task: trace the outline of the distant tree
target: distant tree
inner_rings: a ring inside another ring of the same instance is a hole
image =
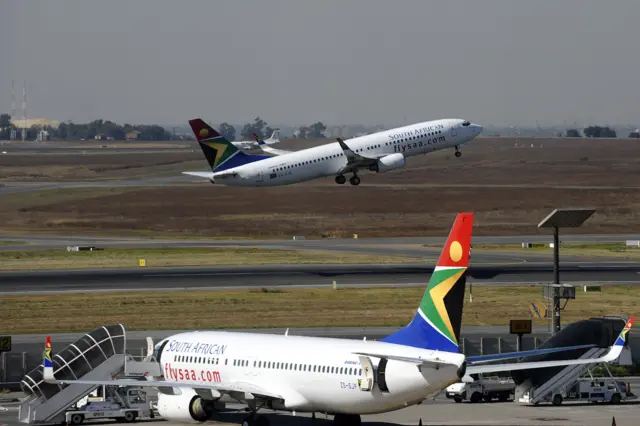
[[[580,132],[576,129],[568,129],[567,131],[566,129],[565,136],[568,137],[581,137]]]
[[[309,131],[309,128],[305,126],[300,126],[297,132],[297,138],[303,139],[307,139]]]
[[[639,138],[640,140],[640,132],[636,131],[632,132],[631,132],[628,137],[631,138]]]
[[[325,135],[322,133],[326,130],[326,126],[321,122],[317,122],[308,127],[308,131],[307,138],[312,139],[318,139],[325,138]]]
[[[608,127],[594,126],[589,126],[583,130],[584,136],[591,138],[617,138],[616,131]]]
[[[264,137],[263,130],[267,123],[259,117],[256,117],[253,123],[249,123],[245,124],[241,132],[241,137],[245,140],[253,140],[253,132],[260,137]]]
[[[224,122],[220,124],[220,134],[230,141],[234,141],[235,140],[236,132],[235,128],[230,124],[226,122]]]
[[[274,130],[272,127],[268,126],[266,126],[263,132],[263,134],[264,138],[268,138],[272,135]]]
[[[11,118],[9,114],[0,114],[0,139],[9,139],[10,134],[12,126],[11,123]]]

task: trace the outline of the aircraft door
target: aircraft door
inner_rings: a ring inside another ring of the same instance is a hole
[[[453,124],[451,128],[451,135],[452,137],[456,137],[457,135],[457,124]]]
[[[258,170],[256,178],[256,182],[263,182],[264,178],[263,172]]]
[[[359,358],[362,370],[362,374],[358,380],[358,384],[361,391],[372,391],[375,381],[374,374],[374,368],[370,358],[365,356],[359,356]]]

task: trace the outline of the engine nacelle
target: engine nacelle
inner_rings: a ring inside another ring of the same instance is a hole
[[[405,166],[406,160],[402,153],[395,153],[383,157],[377,160],[375,164],[370,166],[369,169],[378,173],[383,173],[392,170],[401,168]]]
[[[210,419],[214,412],[216,401],[204,399],[196,393],[193,389],[181,388],[180,390],[181,394],[173,395],[169,395],[159,392],[158,397],[157,408],[160,415],[167,420],[185,423],[199,423],[204,422]]]

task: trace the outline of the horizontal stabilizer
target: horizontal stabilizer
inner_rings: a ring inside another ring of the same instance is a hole
[[[432,366],[441,365],[451,365],[451,363],[449,362],[439,360],[418,358],[412,357],[408,357],[395,355],[385,354],[365,352],[354,352],[355,355],[366,356],[378,358],[385,358],[389,360],[392,360],[410,363],[418,365],[428,365]]]
[[[210,179],[211,178],[215,175],[214,174],[213,172],[182,172],[183,174],[193,176]]]

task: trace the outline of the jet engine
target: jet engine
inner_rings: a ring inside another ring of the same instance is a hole
[[[192,389],[183,388],[178,391],[182,393],[172,395],[159,392],[158,397],[157,408],[160,415],[167,420],[185,423],[198,423],[207,421],[212,417],[215,407],[215,400],[204,399]]]
[[[405,166],[406,160],[402,153],[395,153],[383,157],[377,160],[377,162],[369,167],[370,170],[379,173],[383,173],[392,170],[401,168]]]

